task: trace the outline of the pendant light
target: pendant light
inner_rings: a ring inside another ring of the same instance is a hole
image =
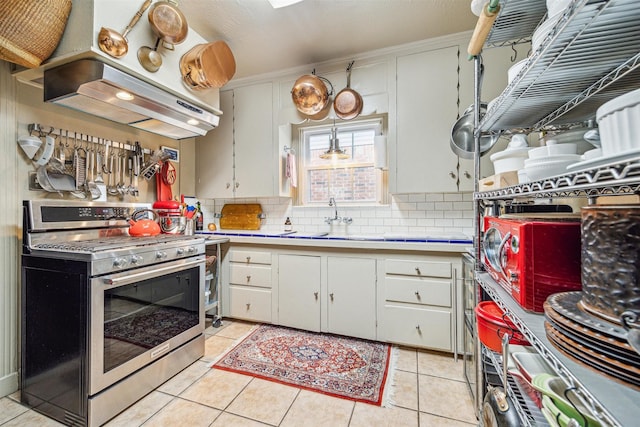
[[[334,126],[331,130],[331,135],[329,148],[327,151],[320,155],[320,158],[328,160],[346,159],[350,156],[339,147],[339,141],[337,137],[337,128]]]

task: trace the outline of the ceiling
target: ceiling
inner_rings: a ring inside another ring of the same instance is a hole
[[[208,41],[223,40],[229,45],[235,57],[237,68],[234,79],[275,72],[280,70],[352,56],[356,54],[454,33],[472,30],[477,20],[470,10],[470,0],[308,0],[275,10],[267,0],[182,0],[179,5],[189,23],[190,27]]]

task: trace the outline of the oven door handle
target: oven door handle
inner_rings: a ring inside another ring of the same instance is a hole
[[[160,267],[147,272],[134,273],[121,277],[107,277],[103,279],[103,283],[110,285],[119,285],[147,279],[157,277],[162,273],[168,273],[183,270],[184,268],[200,264],[204,265],[204,259],[197,260],[186,262],[177,266]]]

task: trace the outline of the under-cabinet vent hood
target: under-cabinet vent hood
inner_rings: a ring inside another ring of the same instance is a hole
[[[218,125],[219,117],[215,114],[130,75],[96,59],[81,59],[76,61],[45,70],[44,75],[44,101],[64,106],[174,139],[182,139],[204,135]]]

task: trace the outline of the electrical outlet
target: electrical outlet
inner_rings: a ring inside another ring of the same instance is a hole
[[[44,190],[40,185],[37,179],[37,173],[35,172],[29,172],[28,183],[28,189],[31,191],[42,191]]]

